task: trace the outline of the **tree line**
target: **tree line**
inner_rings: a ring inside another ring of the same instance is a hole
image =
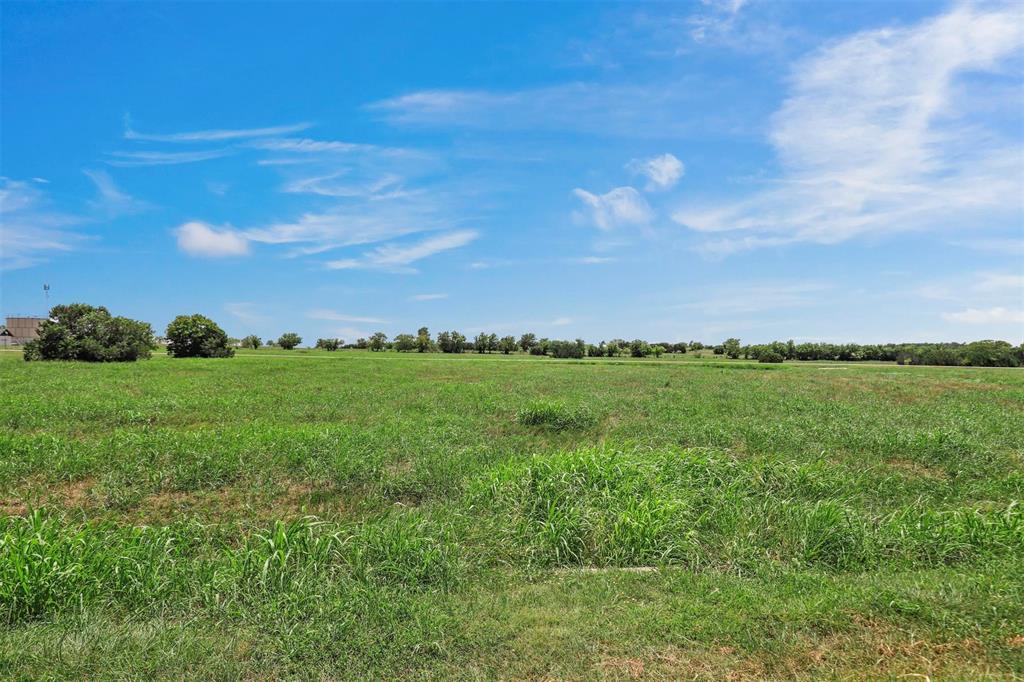
[[[433,337],[427,327],[421,327],[415,334],[401,333],[390,339],[383,331],[347,344],[340,338],[319,338],[314,347],[332,352],[344,348],[374,351],[464,353],[520,353],[557,358],[622,357],[642,358],[711,350],[713,355],[771,363],[790,361],[877,361],[916,365],[1012,367],[1024,366],[1024,343],[1016,347],[1004,341],[988,340],[963,343],[843,344],[813,342],[775,341],[765,344],[742,344],[738,337],[710,346],[698,341],[653,343],[640,339],[614,339],[594,344],[581,339],[569,340],[538,338],[533,332],[515,336],[481,332],[471,339],[456,330],[442,332]],[[105,307],[82,304],[56,305],[39,328],[37,338],[24,345],[25,360],[132,361],[149,357],[157,344],[150,324],[123,317],[113,317]],[[253,334],[238,340],[232,339],[210,318],[197,314],[177,316],[167,327],[165,335],[167,354],[174,357],[232,358],[235,346],[257,349],[265,345],[291,351],[302,343],[302,336],[288,331],[277,339],[265,341]]]

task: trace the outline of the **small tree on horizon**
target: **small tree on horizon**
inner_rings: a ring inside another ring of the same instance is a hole
[[[302,343],[302,337],[293,332],[288,332],[281,335],[277,341],[277,343],[282,349],[289,350],[293,349]]]
[[[517,347],[516,339],[512,336],[505,336],[499,340],[499,349],[502,353],[507,355],[513,353]]]
[[[248,335],[241,340],[241,346],[244,348],[250,348],[254,350],[259,349],[262,345],[262,341],[259,336],[253,335]]]
[[[528,353],[537,343],[536,335],[533,333],[523,333],[519,339],[518,344],[522,351]]]
[[[368,346],[370,350],[375,352],[379,351],[383,351],[387,342],[387,335],[382,332],[377,332],[371,336]]]

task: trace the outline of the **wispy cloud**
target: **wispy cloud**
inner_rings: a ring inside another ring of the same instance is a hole
[[[44,262],[55,252],[71,251],[82,243],[86,237],[69,229],[84,222],[82,218],[52,209],[46,196],[35,184],[0,177],[0,269],[11,270],[28,267]]]
[[[106,164],[117,167],[131,167],[173,165],[198,162],[223,157],[233,153],[229,148],[213,150],[181,152],[142,151],[118,151],[110,152],[109,156],[113,157],[106,160]]]
[[[343,153],[365,151],[372,151],[378,149],[375,145],[338,141],[303,138],[273,138],[250,141],[246,146],[256,149],[278,152],[305,153]]]
[[[733,128],[732,112],[723,111],[715,122],[679,116],[679,111],[692,105],[696,99],[713,96],[714,84],[703,83],[701,87],[684,87],[685,83],[677,80],[671,83],[662,82],[617,84],[599,83],[566,83],[541,88],[505,91],[481,90],[423,90],[371,103],[367,108],[392,124],[422,127],[465,128],[502,131],[569,131],[607,136],[640,138],[682,135],[720,125],[724,129]]]
[[[294,245],[293,255],[308,255],[342,247],[381,242],[414,233],[442,229],[450,223],[436,216],[431,205],[384,203],[369,206],[343,207],[320,213],[305,213],[292,222],[281,222],[244,230],[245,237],[255,242]]]
[[[288,193],[308,193],[334,197],[367,197],[372,198],[384,195],[388,198],[399,198],[395,193],[400,191],[395,187],[403,180],[400,176],[393,174],[387,174],[375,180],[364,183],[337,181],[346,176],[346,172],[343,171],[324,176],[299,179],[287,183],[282,190]]]
[[[231,228],[216,228],[199,221],[192,221],[179,226],[174,232],[176,236],[179,249],[192,256],[217,258],[247,255],[249,251],[249,242],[242,234]]]
[[[808,307],[827,304],[829,299],[825,295],[832,287],[826,283],[816,282],[782,282],[764,281],[762,282],[746,282],[717,287],[710,295],[702,295],[690,301],[672,306],[672,308],[696,311],[712,317],[718,317],[760,312],[767,310]]]
[[[648,204],[636,189],[627,186],[616,188],[602,195],[597,195],[579,188],[573,190],[573,194],[583,202],[590,210],[589,221],[602,230],[610,230],[617,227],[633,225],[646,225],[652,220],[653,214]]]
[[[184,132],[155,134],[138,132],[127,125],[124,132],[124,138],[129,140],[163,142],[203,142],[237,140],[249,138],[287,135],[305,130],[311,127],[312,123],[298,123],[296,124],[259,128],[233,129],[218,129]]]
[[[430,293],[426,294],[419,294],[411,296],[409,300],[419,302],[447,299],[449,295],[446,293]]]
[[[341,259],[327,262],[327,267],[331,269],[354,269],[358,268],[386,270],[400,272],[414,272],[409,266],[413,263],[436,254],[465,246],[478,238],[478,233],[473,230],[461,230],[429,237],[416,243],[403,245],[387,244],[365,253],[359,258]]]
[[[1018,5],[984,10],[962,4],[948,13],[908,28],[867,31],[830,45],[801,61],[793,72],[791,92],[771,123],[771,139],[784,169],[775,186],[742,198],[679,209],[673,216],[677,222],[702,233],[728,233],[712,247],[719,252],[801,241],[830,244],[868,233],[883,234],[977,224],[1020,224],[1020,146],[961,116],[971,100],[971,80],[962,77],[969,72],[988,72],[991,78],[1020,79],[1019,69],[1008,61],[1024,44],[1024,18]]]
[[[1013,310],[1000,306],[982,309],[970,308],[954,312],[943,313],[942,317],[945,321],[975,325],[988,324],[1009,324],[1024,323],[1024,310],[1019,309]]]
[[[315,309],[307,312],[306,317],[310,319],[319,320],[369,324],[386,324],[386,320],[373,317],[354,316],[341,313],[328,309]]]
[[[595,265],[612,263],[616,261],[617,259],[613,257],[601,256],[584,256],[567,259],[567,262],[586,265]]]
[[[230,315],[247,324],[260,324],[266,322],[270,319],[260,308],[257,303],[247,302],[229,302],[224,304],[224,310]]]
[[[674,186],[684,174],[685,170],[684,164],[676,157],[668,152],[659,156],[646,159],[633,159],[627,164],[626,168],[635,174],[643,175],[649,179],[645,189],[652,191],[666,190]]]
[[[141,212],[152,208],[149,203],[131,196],[120,189],[108,173],[102,170],[84,170],[83,172],[96,186],[98,193],[98,198],[90,202],[90,207],[108,217],[113,217]]]

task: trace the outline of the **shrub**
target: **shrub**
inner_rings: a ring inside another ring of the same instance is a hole
[[[548,351],[552,357],[565,359],[566,358],[580,359],[584,357],[586,353],[586,343],[579,339],[575,341],[559,340],[553,340],[548,343]]]
[[[782,363],[784,360],[784,356],[773,350],[765,350],[758,355],[758,361],[761,363]]]
[[[234,350],[228,347],[228,336],[213,320],[199,314],[178,316],[168,326],[166,332],[168,354],[173,357],[227,358],[234,356]]]
[[[538,426],[545,426],[557,431],[579,429],[584,429],[596,423],[596,418],[590,409],[585,406],[579,406],[573,407],[561,402],[551,401],[536,401],[526,406],[517,413],[516,418],[517,422],[523,425]]]
[[[244,337],[241,341],[241,345],[245,348],[258,349],[262,345],[262,341],[259,336],[252,335]]]
[[[105,307],[96,307],[84,304],[56,305],[50,312],[50,318],[41,324],[38,331],[39,337],[25,344],[24,355],[25,360],[73,360],[97,362],[124,361],[134,361],[140,358],[149,358],[154,342],[152,330],[149,324],[123,317],[113,317]]]
[[[329,351],[337,351],[342,344],[341,339],[319,338],[316,343],[316,348],[323,349]]]
[[[293,332],[288,332],[279,337],[277,344],[283,349],[290,350],[299,345],[302,341],[302,337]]]
[[[652,350],[649,343],[640,339],[636,339],[629,344],[630,354],[632,357],[639,358],[645,357],[651,354]]]
[[[399,334],[394,339],[394,349],[398,352],[410,352],[416,348],[416,338],[409,334]]]

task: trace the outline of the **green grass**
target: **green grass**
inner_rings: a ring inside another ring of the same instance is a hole
[[[671,679],[879,678],[1008,679],[1024,673],[1024,370],[813,364],[770,366],[713,358],[555,360],[530,357],[259,351],[224,360],[154,360],[124,365],[25,363],[13,352],[0,357],[0,678],[208,678]]]

